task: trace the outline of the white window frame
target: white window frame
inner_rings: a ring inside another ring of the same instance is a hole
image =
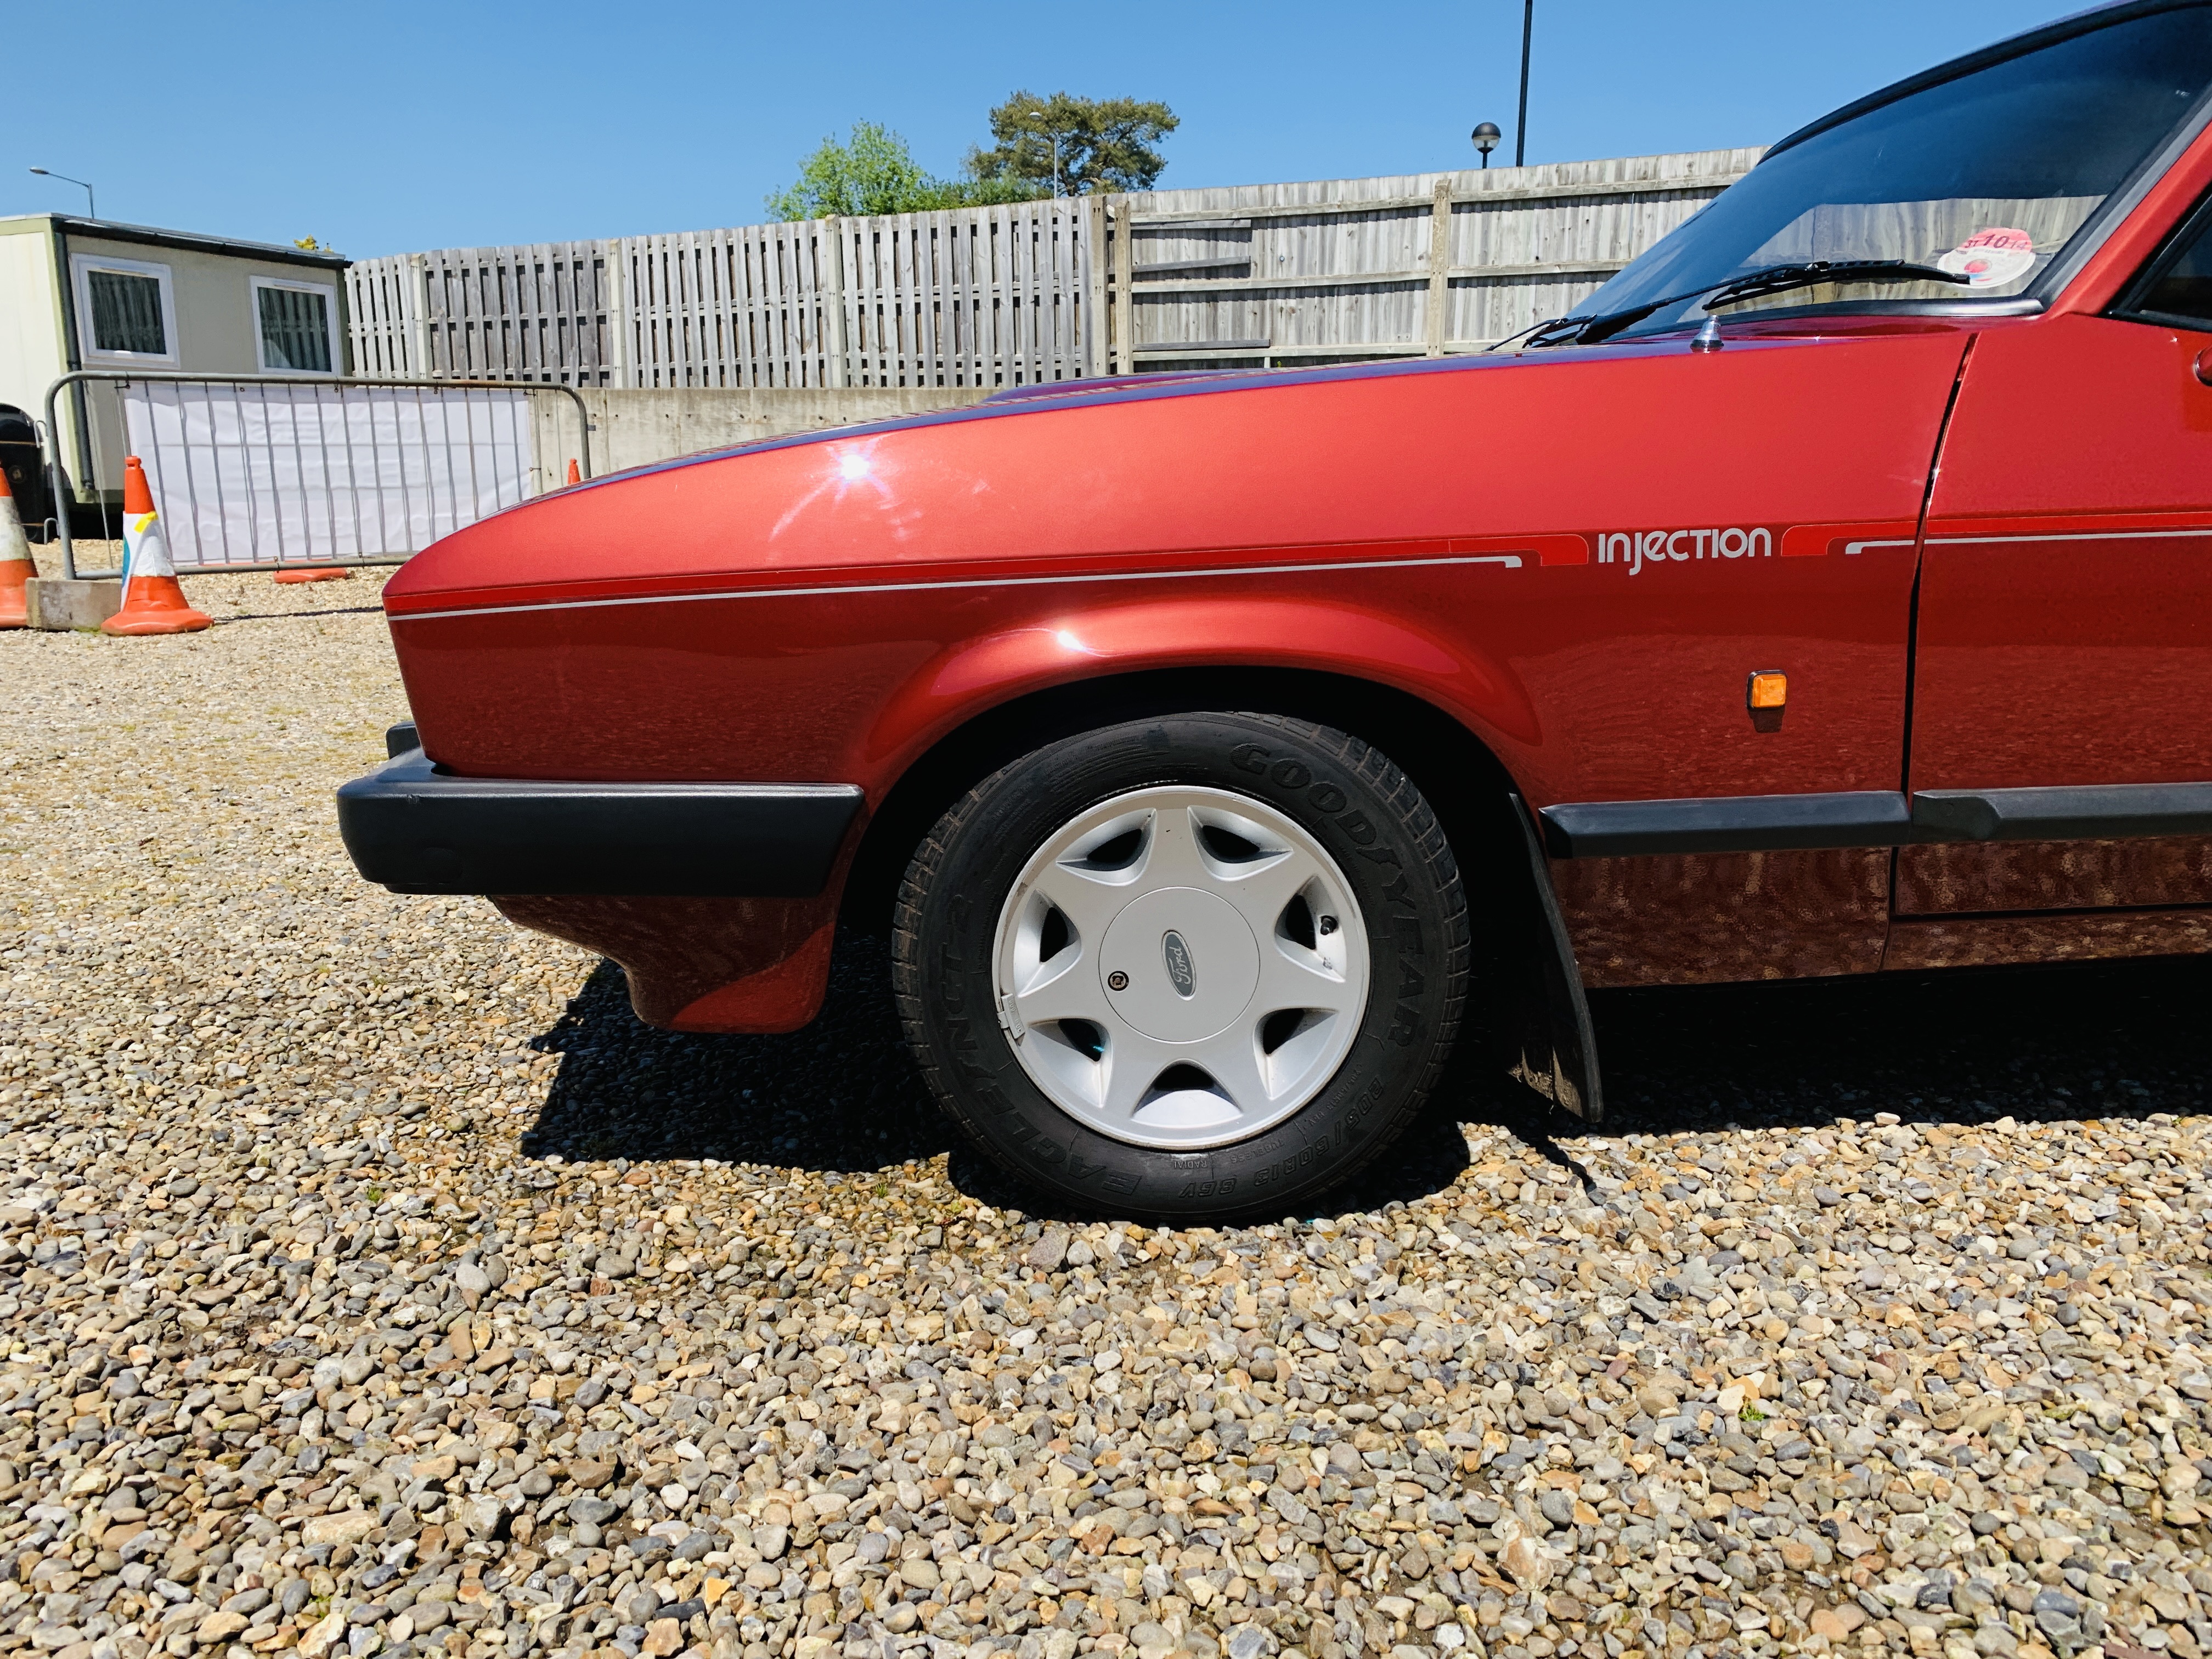
[[[174,368],[180,364],[172,267],[167,264],[79,252],[71,256],[82,357],[88,365],[137,366]],[[161,354],[100,349],[97,345],[88,275],[96,270],[151,277],[157,280],[164,338],[169,349]]]
[[[325,319],[331,368],[325,373],[332,379],[339,378],[343,368],[338,328],[337,290],[335,285],[255,275],[249,276],[249,301],[250,320],[255,347],[257,366],[259,372],[319,375],[326,372],[273,368],[267,362],[264,338],[261,331],[260,292],[266,289],[320,293],[325,299]]]

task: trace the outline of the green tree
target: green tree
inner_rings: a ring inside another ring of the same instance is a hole
[[[984,182],[1018,182],[1040,194],[1066,195],[1150,189],[1167,164],[1156,146],[1179,125],[1179,119],[1164,102],[1129,99],[1091,100],[1058,91],[1048,98],[1018,90],[988,114],[994,145],[970,150],[967,163],[971,178]]]
[[[767,210],[780,222],[832,216],[900,213],[1031,198],[1042,192],[1013,178],[950,180],[933,177],[915,160],[903,137],[878,123],[855,122],[847,143],[829,137],[803,161],[799,179],[793,185],[766,198]]]
[[[836,216],[902,212],[936,204],[924,201],[933,182],[913,158],[903,137],[877,122],[855,122],[848,144],[829,137],[802,162],[799,179],[792,185],[765,198],[769,212],[779,220],[792,221]]]

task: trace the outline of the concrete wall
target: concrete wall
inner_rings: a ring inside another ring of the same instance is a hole
[[[598,474],[775,436],[972,404],[988,395],[987,388],[906,389],[876,388],[724,390],[586,388],[580,392],[596,429],[591,434],[593,470]],[[568,460],[576,454],[573,404],[559,394],[536,395],[538,462],[548,489],[565,480]]]

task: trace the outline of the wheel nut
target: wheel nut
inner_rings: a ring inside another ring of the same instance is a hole
[[[1127,973],[1117,970],[1108,975],[1107,984],[1109,990],[1119,992],[1126,989],[1129,982],[1129,978]]]
[[[1318,933],[1324,936],[1334,933],[1340,925],[1337,918],[1324,915],[1318,918],[1316,927]]]

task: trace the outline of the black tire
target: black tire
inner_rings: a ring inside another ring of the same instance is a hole
[[[1052,744],[1011,763],[975,787],[942,817],[913,856],[900,890],[893,939],[895,994],[909,1044],[942,1106],[981,1151],[1013,1177],[1083,1208],[1166,1224],[1290,1214],[1373,1162],[1409,1125],[1447,1060],[1458,1030],[1470,971],[1468,910],[1453,853],[1432,810],[1398,766],[1360,738],[1322,726],[1254,713],[1194,713],[1112,726]],[[1063,1110],[1030,1078],[997,1016],[994,962],[1000,910],[1029,859],[1060,826],[1103,801],[1156,785],[1227,790],[1265,804],[1291,819],[1332,855],[1357,899],[1368,939],[1370,988],[1356,1038],[1331,1079],[1295,1114],[1248,1139],[1199,1152],[1158,1151],[1112,1138]]]

